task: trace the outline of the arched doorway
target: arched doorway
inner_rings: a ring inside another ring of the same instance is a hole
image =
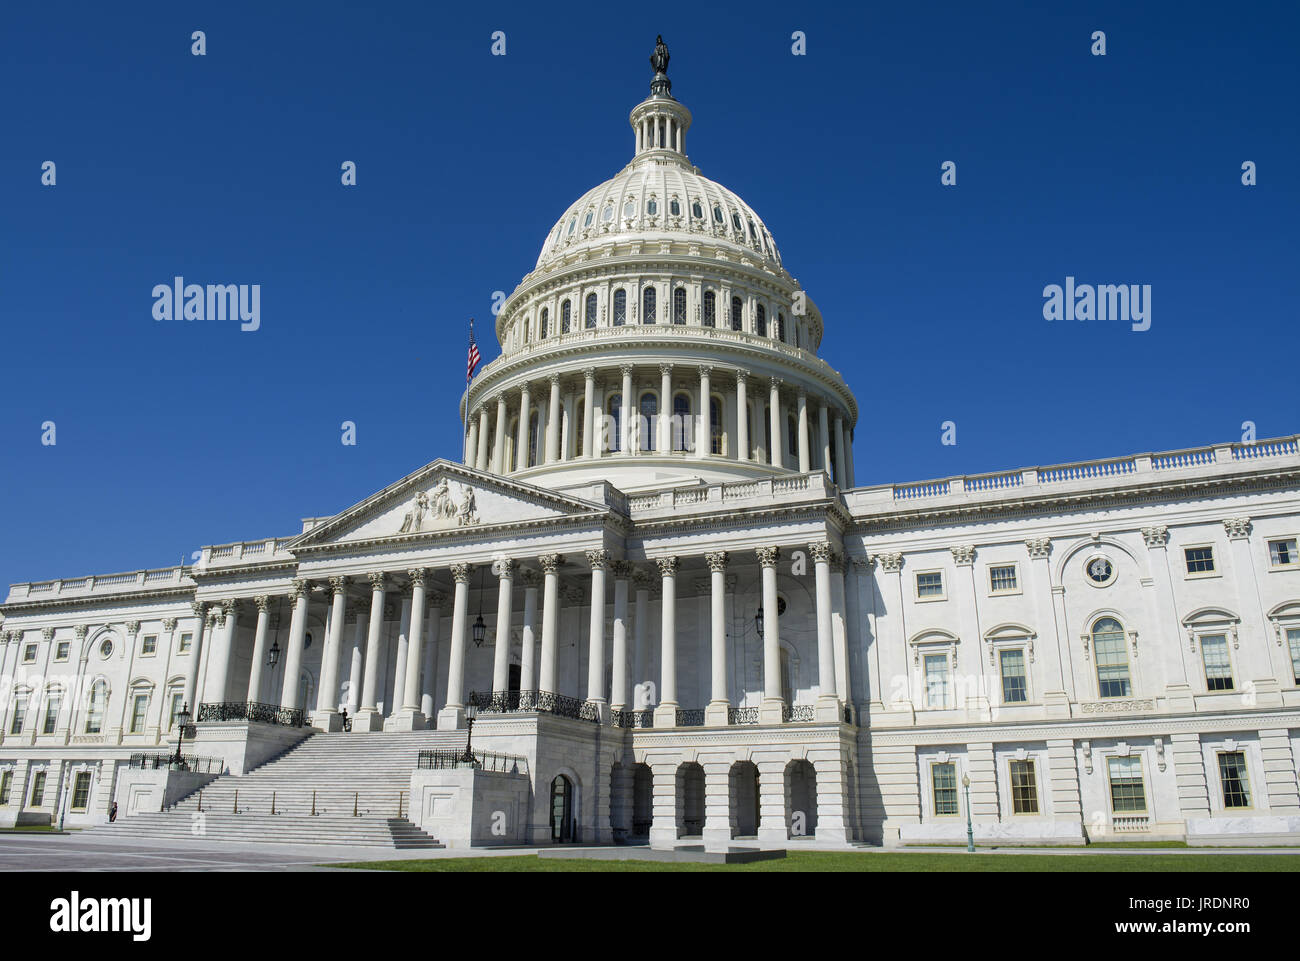
[[[812,837],[816,832],[817,811],[816,775],[813,765],[805,760],[794,760],[787,765],[785,773],[787,804],[787,815],[788,837]]]
[[[689,762],[679,766],[677,773],[678,823],[678,837],[695,837],[702,836],[705,816],[705,771],[699,763]]]
[[[552,841],[556,843],[570,843],[575,840],[574,807],[574,786],[567,776],[561,774],[552,779],[550,798],[550,818]]]
[[[648,838],[653,818],[653,775],[649,766],[643,763],[633,766],[633,802],[631,836],[637,838]]]
[[[753,837],[757,835],[760,817],[759,798],[759,770],[753,762],[741,761],[733,765],[729,772],[730,790],[729,794],[730,814],[733,838]]]

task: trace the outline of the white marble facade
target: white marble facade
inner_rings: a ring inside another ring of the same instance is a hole
[[[306,713],[319,729],[387,730],[462,729],[471,694],[544,692],[572,699],[583,719],[519,710],[484,717],[484,736],[532,758],[536,840],[545,840],[548,784],[560,772],[574,783],[580,836],[816,838],[823,841],[965,840],[968,814],[976,837],[1080,843],[1085,836],[1300,837],[1300,492],[1296,437],[895,485],[854,486],[855,400],[843,377],[818,356],[823,317],[785,267],[768,230],[743,200],[699,174],[684,152],[691,117],[659,73],[651,96],[631,112],[636,151],[625,169],[569,206],[496,320],[503,355],[480,371],[462,400],[466,444],[457,462],[441,458],[333,517],[307,519],[295,535],[209,547],[193,566],[13,585],[1,610],[0,824],[65,814],[69,824],[102,822],[129,755],[175,748],[174,706],[248,701]]]

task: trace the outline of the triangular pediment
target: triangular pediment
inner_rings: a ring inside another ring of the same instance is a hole
[[[439,459],[297,537],[287,547],[290,551],[327,545],[364,544],[380,541],[416,539],[451,534],[464,534],[479,530],[490,531],[505,527],[525,527],[570,518],[603,516],[609,510],[605,505],[562,494]]]

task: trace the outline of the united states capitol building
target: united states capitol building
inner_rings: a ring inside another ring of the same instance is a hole
[[[656,47],[650,96],[632,108],[629,164],[566,207],[495,321],[502,354],[479,371],[462,400],[465,445],[332,516],[305,519],[297,533],[205,548],[194,565],[12,585],[1,612],[0,824],[47,822],[153,836],[189,836],[200,812],[211,836],[452,844],[596,842],[811,844],[965,842],[968,819],[976,841],[1075,844],[1124,836],[1242,842],[1300,838],[1300,454],[1295,437],[898,484],[856,486],[853,459],[860,410],[844,375],[820,355],[825,320],[754,209],[687,159],[692,113],[672,95],[663,45]]]

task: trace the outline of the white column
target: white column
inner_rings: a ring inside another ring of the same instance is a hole
[[[622,711],[628,706],[628,659],[627,636],[628,600],[628,582],[631,572],[631,565],[626,561],[614,561],[611,565],[614,576],[614,589],[612,639],[611,709]]]
[[[421,712],[426,720],[426,727],[436,726],[436,715],[435,710],[437,671],[437,651],[440,635],[442,608],[446,596],[440,591],[430,591],[427,597],[427,621],[421,685]]]
[[[609,704],[604,687],[605,648],[604,643],[604,625],[606,570],[609,560],[609,550],[594,550],[585,552],[591,568],[591,602],[590,607],[587,700],[595,705],[601,723],[607,722],[609,717]]]
[[[474,466],[479,470],[487,470],[489,463],[489,413],[485,404],[479,408],[478,430],[476,439],[477,443],[475,454]]]
[[[295,710],[304,707],[299,701],[299,676],[307,624],[310,585],[308,581],[296,579],[292,582],[291,596],[294,604],[289,637],[284,658],[285,667],[281,695],[281,706],[286,709]]]
[[[710,412],[711,402],[710,377],[711,367],[702,365],[699,369],[700,379],[700,396],[698,430],[696,442],[696,456],[709,456],[711,452],[711,425]]]
[[[474,467],[476,463],[478,430],[478,418],[475,411],[470,411],[467,416],[468,426],[464,446],[463,463],[467,466]]]
[[[327,731],[337,731],[342,729],[342,719],[338,712],[338,668],[342,645],[342,638],[346,614],[346,577],[337,576],[329,579],[332,598],[330,622],[322,653],[316,709],[313,719],[313,725]]]
[[[400,692],[395,688],[394,701],[400,700],[401,708],[394,711],[395,729],[399,731],[423,730],[426,726],[426,719],[421,710],[421,670],[423,662],[424,618],[427,595],[425,586],[426,568],[418,568],[407,571],[412,583],[412,595],[410,603],[410,621],[403,688]]]
[[[560,375],[551,375],[550,380],[550,396],[547,413],[546,444],[545,462],[549,464],[559,460],[560,426]]]
[[[587,368],[583,370],[584,380],[584,396],[582,413],[583,423],[583,449],[580,456],[591,459],[596,446],[594,435],[596,427],[596,420],[594,406],[595,382],[595,368]]]
[[[263,669],[266,659],[266,643],[269,625],[269,614],[270,598],[264,594],[255,598],[258,615],[256,624],[249,679],[245,699],[250,702],[259,702],[261,698],[261,686]]]
[[[736,414],[737,434],[737,456],[740,461],[748,461],[750,457],[749,420],[749,410],[747,400],[747,384],[748,372],[741,370],[736,373],[736,386],[737,408]]]
[[[491,693],[504,695],[509,689],[509,658],[511,642],[512,601],[514,560],[507,558],[499,558],[492,564],[492,572],[498,576],[498,599],[496,623],[496,635]]]
[[[656,453],[663,455],[670,451],[671,441],[669,430],[672,402],[671,364],[660,364],[661,385],[658,408],[657,425]]]
[[[407,661],[410,644],[410,633],[411,597],[401,599],[400,605],[397,644],[393,657],[393,681],[391,703],[386,703],[385,707],[390,717],[395,717],[401,707],[405,689]]]
[[[234,647],[234,639],[238,616],[237,602],[231,599],[223,602],[223,610],[219,625],[221,629],[216,635],[216,640],[211,649],[211,674],[205,681],[205,701],[222,702],[226,701],[230,661]],[[132,643],[131,652],[134,658],[135,647]]]
[[[557,634],[559,607],[558,584],[558,569],[563,560],[561,555],[553,553],[541,556],[539,560],[544,573],[543,623],[539,677],[539,691],[543,692],[556,693],[557,652]]]
[[[675,577],[678,565],[678,557],[670,556],[655,559],[662,581],[661,641],[661,674],[660,701],[654,712],[655,727],[675,727],[678,704],[676,690]]]
[[[633,573],[638,583],[635,600],[634,643],[633,659],[634,667],[633,685],[643,685],[649,680],[647,666],[648,653],[647,630],[649,619],[649,605],[650,587],[648,576],[644,571],[638,571]],[[634,709],[640,711],[648,707],[644,697],[634,696]]]
[[[828,411],[825,403],[820,403],[818,411],[818,431],[821,453],[821,459],[820,468],[828,475],[833,474],[830,438],[828,423]]]
[[[377,710],[377,694],[386,594],[386,582],[384,573],[376,572],[368,575],[372,592],[364,668],[364,678],[360,706],[353,723],[353,732],[377,731],[382,729],[382,719]]]
[[[535,668],[536,639],[535,639],[538,581],[537,572],[525,568],[521,573],[521,579],[524,585],[524,599],[523,622],[521,633],[521,677],[520,682],[521,702],[525,693],[536,692]]]
[[[464,723],[464,698],[463,694],[468,590],[468,584],[472,569],[469,564],[458,564],[450,567],[455,586],[453,601],[453,617],[446,704],[438,716],[437,727],[441,730],[459,729]]]
[[[799,471],[805,474],[811,470],[811,459],[807,402],[807,396],[804,390],[800,389],[798,393],[798,445]]]
[[[709,567],[711,587],[710,602],[711,695],[705,714],[706,725],[727,725],[730,700],[728,683],[726,621],[725,609],[727,552],[713,552],[706,554],[706,561]]]
[[[782,460],[780,401],[780,393],[779,389],[782,382],[778,377],[771,380],[769,399],[769,424],[770,428],[769,463],[773,466],[782,467]]]
[[[834,419],[835,457],[835,484],[843,490],[846,486],[847,475],[845,464],[845,448],[843,424],[843,417],[837,414]]]
[[[621,369],[622,379],[621,410],[620,415],[621,421],[620,425],[622,452],[626,456],[631,456],[634,448],[636,406],[632,401],[632,373],[633,369],[631,365],[623,365]]]
[[[807,545],[815,565],[816,625],[817,635],[819,690],[816,706],[816,718],[820,721],[839,721],[839,705],[836,690],[835,654],[832,621],[832,607],[830,577],[830,563],[832,548],[828,542],[820,542]]]
[[[507,469],[504,462],[507,421],[507,406],[505,396],[503,392],[497,396],[496,425],[495,442],[493,446],[491,469],[493,473],[500,474],[504,473]]]
[[[529,459],[529,431],[531,416],[531,404],[530,387],[526,382],[521,388],[519,422],[517,426],[517,436],[512,468],[516,472],[530,466]]]
[[[855,487],[854,474],[854,465],[852,443],[852,430],[846,428],[844,431],[845,443],[844,441],[845,451],[844,455],[846,487],[851,488]]]
[[[780,664],[779,621],[776,568],[780,555],[779,547],[767,547],[756,550],[762,569],[762,601],[764,617],[763,657],[763,672],[764,694],[760,709],[760,722],[765,723],[782,723],[784,705],[782,694]]]
[[[363,671],[367,621],[363,614],[366,608],[365,601],[360,601],[355,605],[354,616],[355,624],[347,661],[348,667],[348,694],[345,704],[345,709],[350,717],[355,717],[359,709]]]

